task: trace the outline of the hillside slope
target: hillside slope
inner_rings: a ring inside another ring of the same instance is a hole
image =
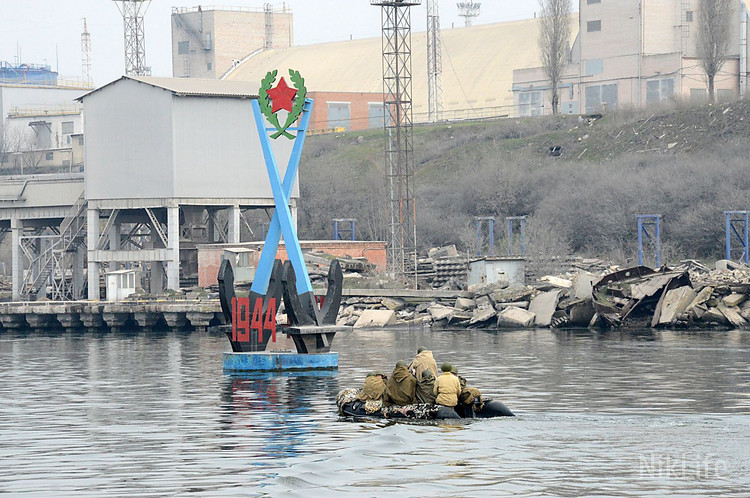
[[[418,126],[414,129],[416,168],[415,172],[420,248],[457,242],[463,250],[476,250],[475,216],[529,216],[529,249],[536,254],[576,254],[630,258],[635,252],[635,214],[654,213],[663,215],[663,247],[666,257],[720,257],[723,245],[723,210],[750,210],[750,102],[745,101],[719,105],[611,115],[595,119],[572,117],[519,119]],[[331,237],[332,218],[357,217],[359,238],[384,239],[385,203],[383,136],[381,129],[365,132],[309,137],[301,169],[300,234],[306,238]],[[560,157],[548,154],[551,146],[561,147]]]

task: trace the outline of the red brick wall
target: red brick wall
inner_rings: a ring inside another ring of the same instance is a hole
[[[303,250],[318,250],[335,256],[346,257],[364,257],[369,262],[375,265],[378,272],[384,273],[386,269],[386,257],[385,242],[355,241],[309,241],[300,243]],[[208,287],[217,283],[218,271],[226,248],[240,247],[257,249],[256,253],[251,257],[251,263],[256,266],[263,243],[244,243],[242,244],[219,244],[198,246],[198,274],[200,287]],[[283,242],[277,252],[277,259],[286,260],[287,256]]]
[[[316,91],[308,93],[308,97],[315,101],[311,118],[311,131],[317,131],[329,129],[328,118],[328,102],[348,102],[350,105],[350,131],[369,129],[369,103],[383,103],[383,93],[337,92],[320,92]],[[381,122],[378,126],[382,126]]]

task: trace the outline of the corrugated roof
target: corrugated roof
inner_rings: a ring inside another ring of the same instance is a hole
[[[235,81],[208,79],[186,78],[168,78],[137,76],[124,76],[82,96],[78,100],[82,100],[87,96],[117,82],[127,79],[136,81],[169,91],[179,96],[195,96],[241,98],[258,98],[259,82],[247,81]]]
[[[512,82],[514,70],[541,66],[538,44],[539,19],[519,21],[443,30],[443,98],[445,111],[506,106],[513,105]],[[379,93],[383,91],[382,72],[381,38],[368,39],[268,50],[251,57],[226,76],[231,81],[260,81],[270,69],[278,68],[281,72],[291,68],[299,70],[306,79],[308,91],[335,92],[366,92]],[[412,42],[413,113],[427,113],[428,107],[426,33],[414,33]],[[572,20],[574,39],[578,30],[577,13]]]

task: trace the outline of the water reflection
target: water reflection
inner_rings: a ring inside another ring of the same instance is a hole
[[[0,493],[108,494],[270,494],[308,495],[353,492],[372,496],[392,491],[403,495],[532,494],[740,494],[750,488],[750,333],[683,331],[434,331],[416,329],[364,331],[338,335],[333,344],[341,362],[339,372],[226,376],[221,371],[221,354],[228,346],[223,336],[200,333],[143,332],[113,333],[0,333]],[[334,397],[341,388],[360,386],[368,370],[390,371],[398,359],[410,359],[420,345],[432,349],[438,362],[450,361],[487,396],[499,398],[519,415],[515,419],[476,421],[460,424],[406,424],[381,421],[341,422],[335,411]],[[664,474],[674,462],[688,470],[680,475]],[[711,473],[695,474],[707,460]]]

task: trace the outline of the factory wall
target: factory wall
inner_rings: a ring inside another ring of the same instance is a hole
[[[120,80],[85,97],[85,113],[86,197],[90,199],[158,198],[171,197],[174,191],[173,162],[174,154],[172,136],[172,92],[130,80]]]
[[[204,97],[174,97],[172,103],[173,112],[174,168],[174,197],[186,198],[272,198],[271,189],[252,112],[251,99]],[[283,137],[271,142],[282,179],[292,150],[293,142]],[[297,180],[292,193],[293,198],[300,196]]]

